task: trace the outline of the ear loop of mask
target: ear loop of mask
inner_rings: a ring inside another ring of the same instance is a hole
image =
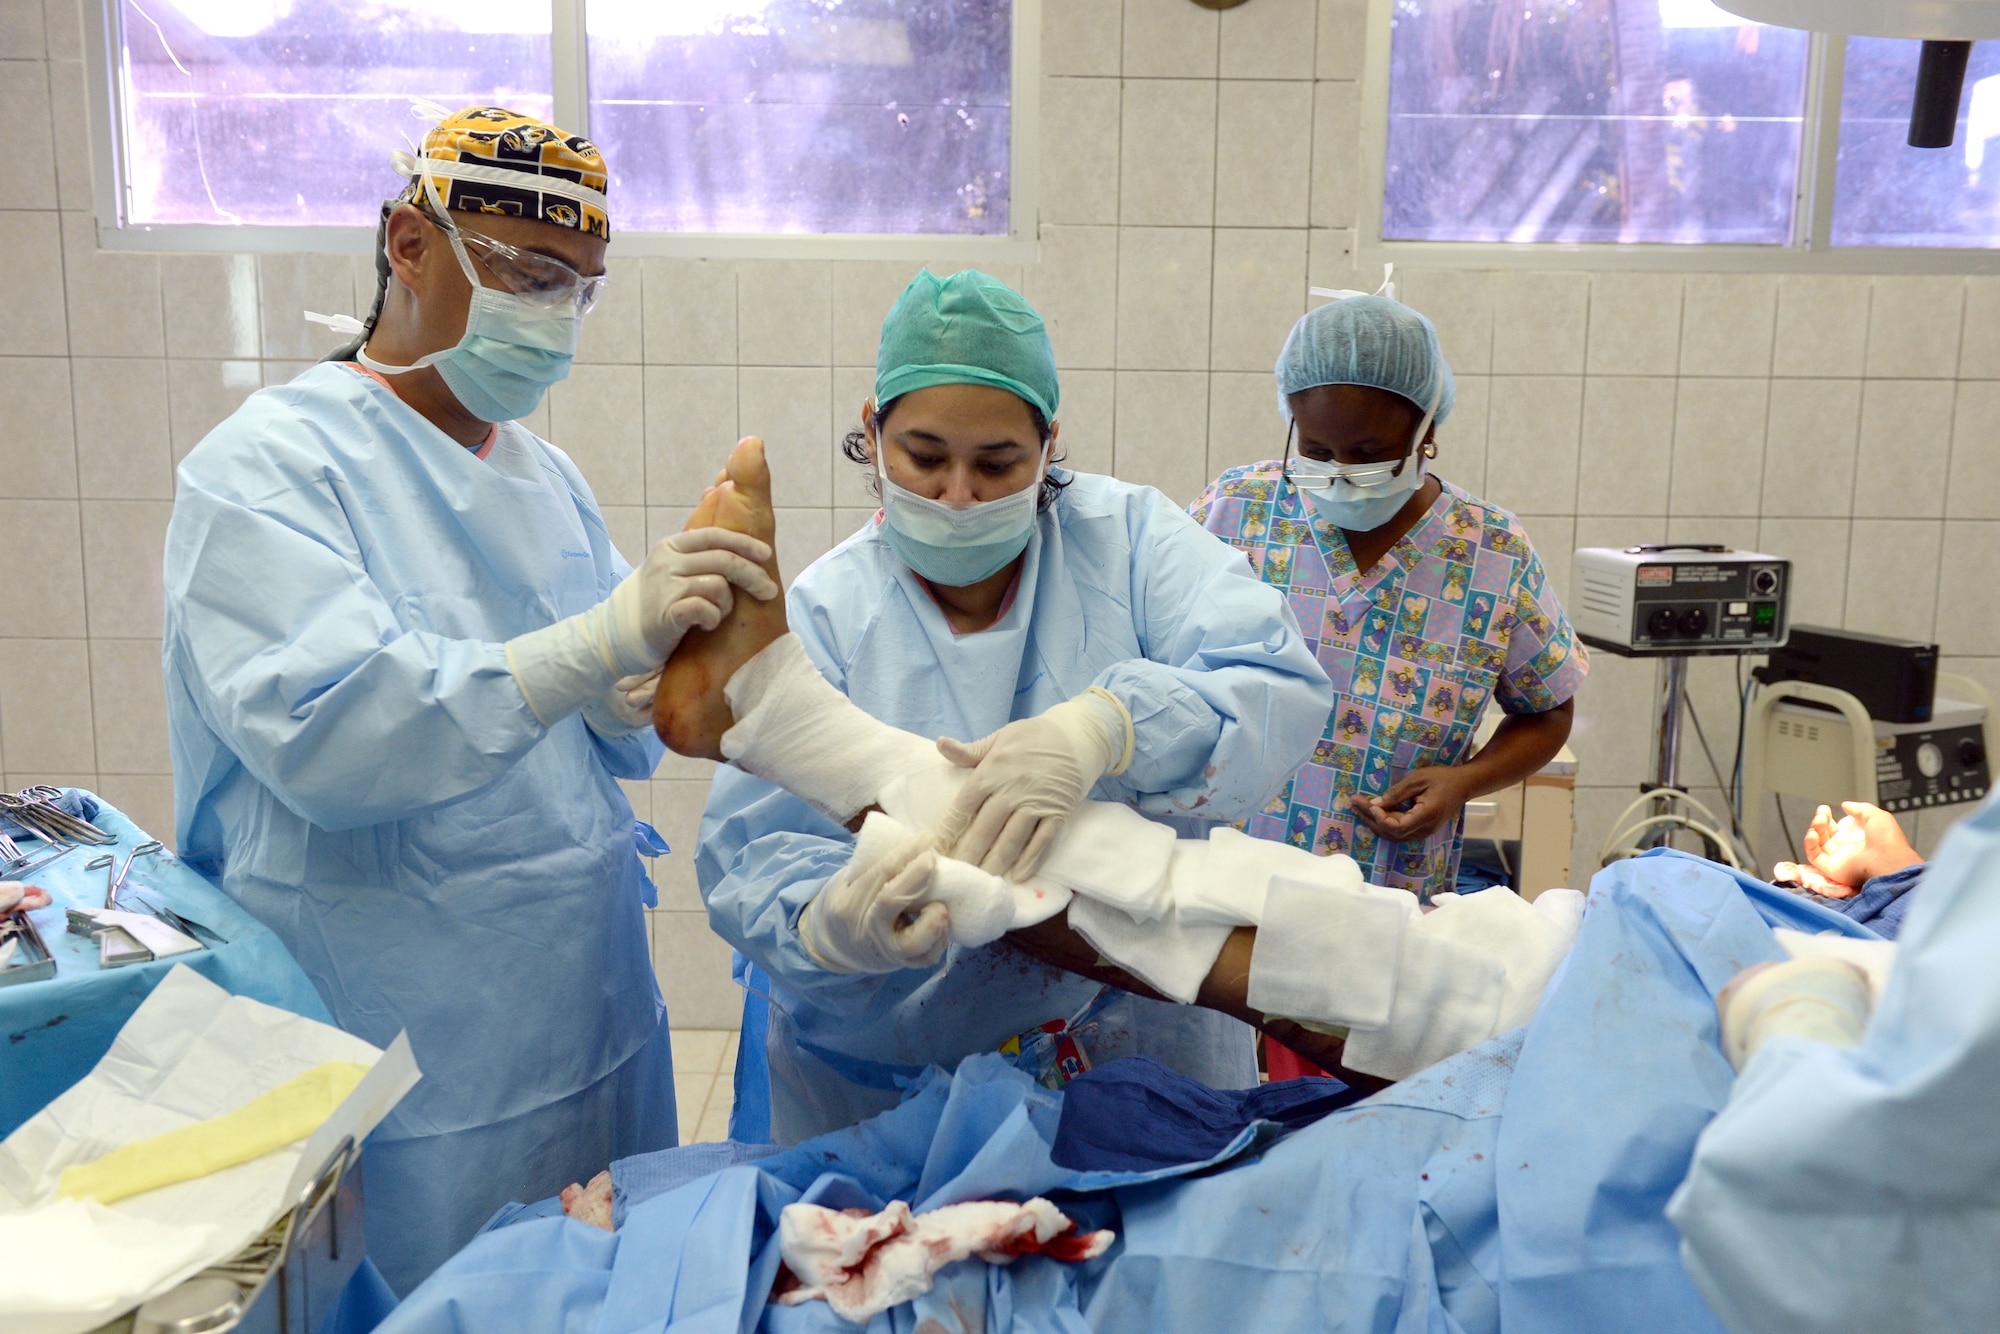
[[[949,510],[962,511],[1011,499],[1013,493],[996,501],[974,502],[969,506],[958,507],[920,497],[887,477],[886,451],[879,423],[875,428],[873,444],[875,465],[878,477],[878,497],[887,503],[886,488],[892,486],[917,500]],[[1026,490],[1039,492],[1047,476],[1048,470],[1052,464],[1053,438],[1044,441],[1036,480]],[[869,416],[874,421],[874,413]]]
[[[1402,465],[1418,458],[1433,459],[1437,457],[1435,441],[1426,444],[1426,438],[1435,416],[1436,409],[1442,397],[1443,378],[1440,374],[1430,402],[1415,432],[1411,449],[1398,463],[1398,468],[1387,475],[1391,479],[1400,476]],[[1300,489],[1290,475],[1290,455],[1296,432],[1296,419],[1289,421],[1286,448],[1286,461],[1282,470],[1295,489]],[[1341,474],[1331,474],[1332,480],[1344,480]],[[1301,462],[1318,462],[1300,457]]]
[[[445,233],[460,267],[476,292],[484,288],[472,263],[456,225],[449,219],[448,211],[432,177],[423,170],[425,160],[420,156],[415,163],[417,176],[436,211],[436,223]],[[431,366],[445,359],[458,344],[424,355],[408,365],[396,366],[377,361],[368,355],[364,341],[355,351],[355,360],[369,369],[384,375],[406,374]],[[472,312],[468,306],[467,319],[469,324]]]

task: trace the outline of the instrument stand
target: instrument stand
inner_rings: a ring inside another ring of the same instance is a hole
[[[1658,726],[1654,768],[1651,780],[1643,785],[1642,791],[1679,790],[1678,770],[1689,655],[1666,655],[1660,659],[1662,666],[1658,688]],[[1662,824],[1647,832],[1644,846],[1667,847],[1674,826]],[[1662,816],[1672,813],[1676,798],[1663,793],[1654,799],[1653,814]]]

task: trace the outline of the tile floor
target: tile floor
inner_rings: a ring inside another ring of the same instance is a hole
[[[739,1034],[734,1030],[706,1029],[672,1029],[671,1034],[676,1099],[682,1144],[726,1140],[733,1099],[733,1072],[735,1068]]]

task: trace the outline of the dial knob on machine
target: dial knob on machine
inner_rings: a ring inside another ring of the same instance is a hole
[[[1975,769],[1985,760],[1985,750],[1978,740],[1968,736],[1960,739],[1958,746],[1958,754],[1961,765],[1968,769]]]
[[[1916,763],[1921,774],[1927,778],[1935,778],[1940,774],[1944,766],[1944,755],[1939,746],[1933,742],[1924,742],[1918,748],[1916,754]]]
[[[1778,586],[1778,572],[1770,567],[1760,567],[1752,573],[1750,582],[1753,591],[1762,595],[1769,595],[1775,592]]]
[[[1656,638],[1670,637],[1675,633],[1677,625],[1676,613],[1671,608],[1663,608],[1653,612],[1648,619],[1647,626],[1649,633]]]
[[[1709,627],[1709,618],[1705,608],[1693,607],[1681,613],[1678,624],[1682,633],[1691,636],[1703,635]]]

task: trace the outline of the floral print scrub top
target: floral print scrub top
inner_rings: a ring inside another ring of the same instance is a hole
[[[1358,571],[1343,534],[1282,479],[1279,461],[1226,470],[1189,509],[1195,520],[1245,553],[1264,581],[1286,589],[1301,629],[1336,689],[1335,705],[1313,757],[1266,807],[1243,826],[1250,835],[1355,858],[1369,883],[1409,888],[1424,897],[1451,890],[1459,861],[1462,814],[1420,843],[1379,840],[1346,804],[1354,792],[1378,796],[1414,768],[1457,763],[1467,756],[1490,697],[1510,714],[1548,712],[1576,694],[1589,662],[1518,519],[1447,482],[1426,515],[1365,575]]]

